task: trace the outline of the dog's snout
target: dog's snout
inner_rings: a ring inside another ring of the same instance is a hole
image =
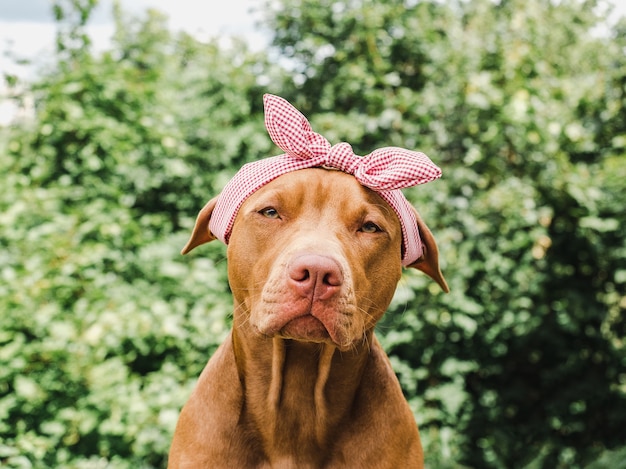
[[[290,284],[301,296],[307,297],[311,297],[315,300],[324,300],[330,298],[339,291],[343,283],[344,279],[341,267],[337,261],[329,257],[315,254],[305,254],[297,257],[289,264],[288,272]]]

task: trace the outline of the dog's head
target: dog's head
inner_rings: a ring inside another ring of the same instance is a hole
[[[350,145],[344,142],[333,146],[321,135],[313,131],[307,119],[284,99],[265,94],[265,123],[271,138],[286,153],[244,165],[227,185],[220,196],[208,202],[198,216],[193,233],[182,253],[214,239],[219,239],[228,244],[229,279],[235,300],[235,324],[258,335],[316,342],[329,342],[345,350],[366,337],[389,305],[404,265],[422,270],[448,292],[448,288],[439,268],[437,246],[429,230],[399,189],[439,179],[441,171],[425,154],[396,147],[381,148],[364,157],[354,154]]]
[[[253,332],[262,336],[331,343],[342,349],[347,349],[362,340],[366,331],[371,330],[389,305],[401,274],[402,264],[402,231],[398,216],[379,194],[359,184],[354,177],[342,172],[317,168],[311,168],[285,174],[267,184],[248,197],[239,210],[234,222],[228,245],[229,280],[235,301],[235,322],[250,327]],[[409,266],[421,270],[432,278],[447,292],[448,288],[439,268],[437,246],[428,228],[416,214],[423,250],[422,256]],[[199,213],[192,235],[182,253],[217,238],[208,229],[216,202],[213,198]]]

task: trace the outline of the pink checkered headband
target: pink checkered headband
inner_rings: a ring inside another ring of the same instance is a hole
[[[218,199],[209,222],[209,231],[227,245],[236,215],[246,199],[260,188],[281,175],[298,170],[313,167],[331,167],[353,175],[360,184],[377,192],[391,207],[398,216],[402,228],[403,248],[402,264],[407,267],[421,257],[423,252],[414,210],[400,189],[428,182],[441,177],[441,171],[425,154],[395,147],[387,147],[376,150],[365,157],[355,156],[349,143],[341,143],[333,146],[321,135],[314,132],[306,118],[285,99],[267,93],[264,97],[265,115],[265,124],[272,140],[285,154],[267,158],[244,165],[227,184]]]

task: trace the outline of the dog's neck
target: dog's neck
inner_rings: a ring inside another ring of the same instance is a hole
[[[233,343],[239,375],[244,391],[243,420],[262,434],[264,449],[272,454],[293,454],[293,448],[297,447],[303,458],[321,458],[332,443],[334,434],[353,409],[369,354],[369,347],[374,334],[371,330],[367,332],[362,343],[344,353],[331,344],[308,343],[278,338],[249,337],[249,331],[234,328]]]

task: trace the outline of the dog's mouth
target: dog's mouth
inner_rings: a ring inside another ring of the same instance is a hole
[[[326,342],[332,339],[325,325],[317,318],[309,314],[307,314],[288,321],[279,332],[280,336],[287,339],[292,339],[301,341],[320,342]]]

